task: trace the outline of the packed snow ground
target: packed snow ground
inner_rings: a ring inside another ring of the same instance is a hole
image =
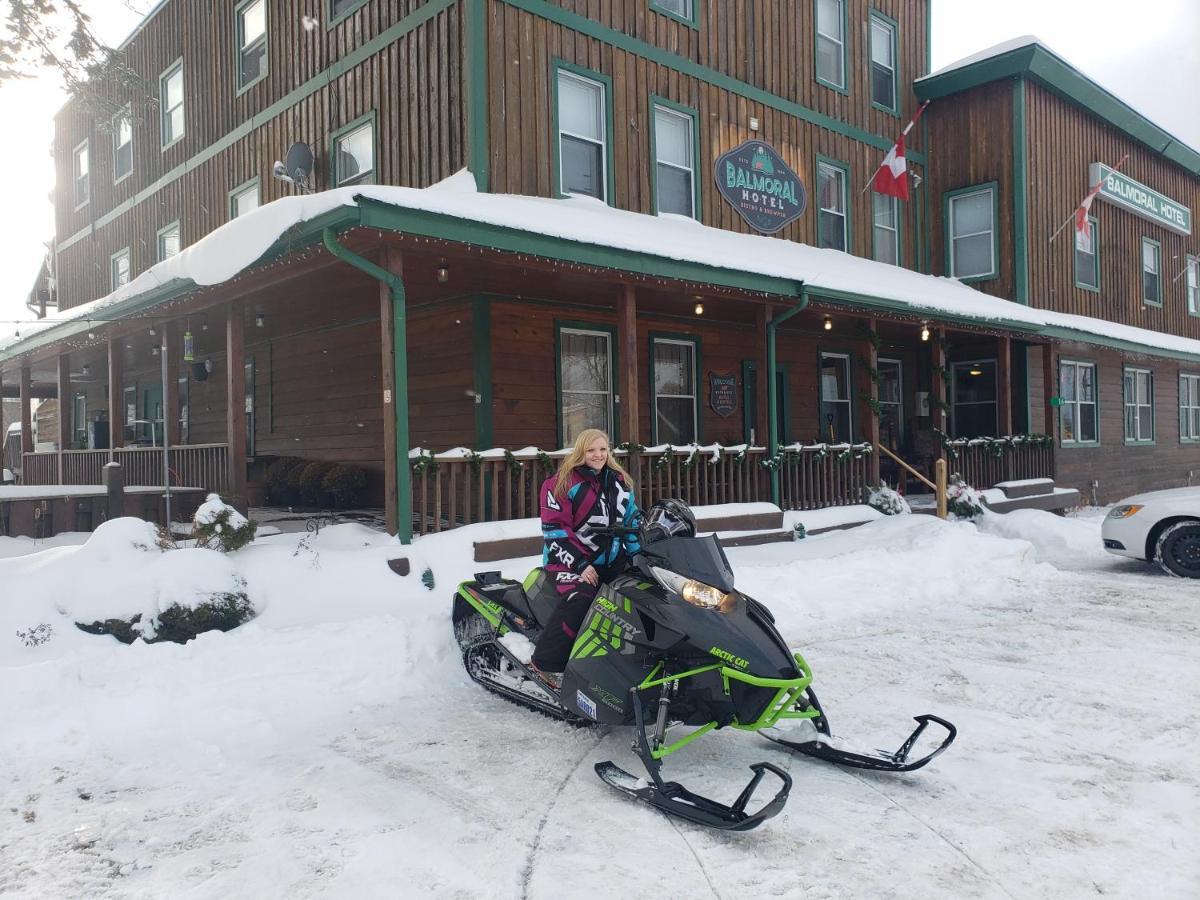
[[[409,550],[413,573],[400,579],[384,563],[405,551],[389,539],[354,525],[266,537],[226,559],[211,551],[138,549],[137,523],[119,519],[92,537],[0,541],[0,895],[19,897],[673,897],[954,898],[1195,897],[1200,889],[1200,714],[1200,588],[1099,550],[1099,520],[1023,511],[973,525],[905,515],[797,542],[729,550],[741,588],[772,606],[784,634],[808,659],[835,732],[891,749],[908,733],[914,713],[934,712],[958,724],[959,741],[924,770],[900,776],[853,772],[788,754],[757,736],[731,731],[709,735],[667,760],[666,775],[729,802],[761,759],[784,765],[796,783],[785,812],[748,835],[724,835],[671,821],[605,787],[591,767],[608,758],[637,773],[626,729],[573,729],[501,701],[469,682],[459,662],[447,617],[454,584],[474,571],[469,545],[488,525],[422,539]],[[160,608],[239,578],[260,611],[256,620],[228,634],[210,633],[187,645],[125,645],[73,629],[73,617]],[[46,622],[54,628],[49,642],[28,647],[14,634]],[[506,575],[523,576],[533,559],[500,564]],[[436,583],[430,592],[419,576],[428,566]]]

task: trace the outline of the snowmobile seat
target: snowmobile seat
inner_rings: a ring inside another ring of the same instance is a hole
[[[552,577],[547,574],[544,568],[539,567],[532,570],[524,582],[523,591],[530,611],[537,622],[543,624],[548,621],[553,610],[558,606],[560,599]]]

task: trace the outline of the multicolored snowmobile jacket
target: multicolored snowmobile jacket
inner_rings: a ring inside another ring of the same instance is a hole
[[[544,541],[543,566],[555,581],[559,594],[568,594],[580,583],[582,574],[588,566],[610,566],[616,564],[623,553],[631,556],[641,550],[637,534],[618,537],[599,537],[590,535],[590,526],[634,525],[641,516],[633,495],[621,476],[607,465],[597,473],[584,465],[575,468],[570,475],[564,497],[556,497],[553,490],[558,476],[553,474],[542,484],[540,511]]]

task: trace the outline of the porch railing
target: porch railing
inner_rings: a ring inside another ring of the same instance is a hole
[[[949,472],[960,474],[965,482],[978,488],[987,488],[1002,482],[1038,478],[1054,478],[1055,472],[1053,443],[1047,438],[1018,435],[1006,438],[955,439],[946,443]]]
[[[71,450],[62,452],[63,483],[69,485],[97,485],[103,483],[103,468],[112,458],[122,466],[125,485],[162,485],[162,448],[130,447],[114,450]],[[226,444],[179,445],[169,450],[172,485],[204,488],[220,492],[228,489],[228,449]],[[59,483],[59,452],[43,452],[22,454],[22,483],[30,485],[51,485]]]
[[[785,447],[779,460],[781,491],[781,507],[786,510],[802,510],[865,503],[870,480],[870,455],[873,449],[870,444],[795,446]]]

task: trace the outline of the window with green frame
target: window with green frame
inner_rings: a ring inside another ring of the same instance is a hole
[[[688,24],[694,25],[696,21],[696,6],[697,0],[650,0],[649,5],[651,9],[682,21]]]
[[[375,184],[375,117],[373,111],[333,133],[332,138],[333,183],[335,187],[357,184]]]
[[[870,14],[870,45],[871,99],[872,105],[892,113],[899,113],[897,65],[897,22],[874,10]]]
[[[900,242],[899,238],[900,218],[898,198],[878,193],[872,191],[873,205],[873,257],[877,261],[898,265],[900,258]]]
[[[1142,237],[1142,269],[1143,303],[1153,305],[1162,306],[1161,260],[1161,248],[1160,243],[1150,238]]]
[[[612,191],[610,168],[611,162],[611,113],[610,98],[611,82],[606,77],[559,62],[555,73],[558,171],[558,187],[561,194],[582,194],[608,202]]]
[[[1100,291],[1100,269],[1098,221],[1093,217],[1087,217],[1088,228],[1083,231],[1075,231],[1075,286],[1092,291]]]
[[[947,273],[952,277],[964,280],[982,280],[998,276],[998,260],[997,185],[993,183],[967,187],[947,192],[944,196],[946,231]]]
[[[75,393],[72,412],[72,428],[75,447],[79,449],[87,449],[87,397],[85,392]]]
[[[1155,440],[1154,425],[1154,393],[1153,372],[1147,369],[1135,368],[1125,368],[1123,382],[1125,433],[1126,443],[1151,443]]]
[[[848,168],[842,164],[829,160],[819,158],[817,164],[817,187],[818,247],[847,251],[850,234],[848,204]]]
[[[847,74],[846,9],[845,0],[814,0],[815,14],[815,77],[818,82],[841,92],[847,92]]]
[[[130,281],[130,250],[127,246],[110,257],[110,289],[114,290]]]
[[[656,444],[665,443],[679,446],[699,440],[697,375],[699,367],[699,339],[688,335],[668,336],[651,336],[651,374],[653,439]]]
[[[1187,310],[1189,315],[1200,316],[1200,257],[1189,254],[1186,258],[1186,274]]]
[[[1180,441],[1185,442],[1200,442],[1200,374],[1180,373],[1179,403],[1180,423]]]
[[[821,414],[819,442],[844,443],[853,442],[853,392],[851,358],[848,353],[832,352],[821,352],[820,359],[819,397]]]
[[[329,22],[331,25],[344,18],[367,2],[367,0],[329,0]]]
[[[696,217],[696,155],[695,142],[696,120],[693,114],[681,107],[659,100],[654,103],[655,195],[657,212]]]
[[[1096,365],[1092,363],[1067,360],[1060,360],[1060,395],[1062,403],[1059,409],[1060,425],[1060,437],[1062,445],[1098,444],[1098,419]]]
[[[588,428],[599,428],[611,436],[614,432],[614,353],[615,335],[611,327],[587,323],[569,324],[556,324],[560,442],[562,446],[571,446],[579,433]]]
[[[236,7],[235,16],[236,20],[237,86],[239,91],[244,89],[263,78],[267,73],[268,62],[267,55],[267,0],[247,0]]]

